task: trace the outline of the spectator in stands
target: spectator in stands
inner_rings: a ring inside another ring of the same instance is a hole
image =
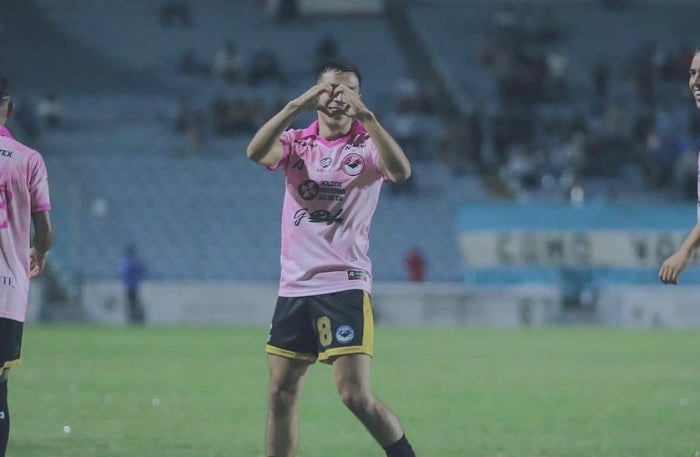
[[[190,154],[197,155],[202,153],[205,140],[206,124],[206,114],[200,109],[195,109],[186,116],[183,128],[184,136],[186,140],[186,152]]]
[[[37,110],[40,120],[42,124],[50,129],[57,127],[62,122],[63,116],[63,104],[54,93],[50,93],[40,100]]]
[[[678,250],[664,262],[660,268],[658,276],[661,282],[665,284],[677,284],[680,274],[690,263],[696,250],[700,245],[700,209],[698,209],[698,221],[690,233],[683,242]],[[692,94],[696,107],[700,110],[700,49],[697,49],[691,62],[689,72],[689,87]],[[700,192],[700,183],[697,183],[699,194]],[[700,168],[700,162],[697,167]]]
[[[36,109],[34,104],[33,104],[27,99],[21,99],[16,103],[13,116],[16,122],[19,124],[28,140],[37,140],[40,135],[40,123]]]
[[[446,120],[437,141],[437,152],[436,157],[448,165],[455,174],[463,174],[469,167],[480,164],[480,146],[477,150],[477,137],[480,133],[473,129],[478,128],[474,123],[474,120],[470,120],[471,116],[466,118],[462,117]]]
[[[406,270],[408,280],[412,282],[422,282],[425,280],[426,268],[426,261],[420,249],[414,247],[408,250],[404,257],[404,263]]]
[[[541,44],[548,44],[561,38],[562,31],[557,17],[551,5],[546,3],[543,3],[536,8],[533,19],[533,37],[535,41]]]
[[[499,5],[494,14],[493,19],[493,26],[494,24],[496,34],[501,37],[505,41],[515,36],[518,32],[521,22],[519,19],[516,8],[512,2],[506,2]]]
[[[337,41],[332,35],[328,34],[321,37],[317,44],[315,49],[316,63],[316,68],[321,65],[325,62],[335,58],[339,57],[339,51]]]
[[[136,324],[140,324],[144,322],[145,318],[145,313],[140,294],[140,288],[146,274],[146,266],[138,254],[135,245],[130,244],[125,247],[120,270],[122,280],[125,290],[125,295],[127,307],[127,319],[129,323]]]
[[[544,161],[540,152],[525,144],[518,142],[513,142],[508,149],[508,162],[500,169],[501,176],[513,193],[517,195],[538,189],[540,185],[541,172]]]
[[[421,121],[417,112],[411,110],[408,105],[399,105],[388,118],[388,123],[393,132],[396,139],[403,148],[410,159],[427,158],[423,157],[425,132],[422,131]]]
[[[562,101],[567,95],[568,90],[567,83],[569,79],[567,74],[568,66],[568,58],[561,48],[555,47],[551,47],[545,54],[545,58],[547,69],[547,75],[545,91],[545,98],[550,101]]]
[[[160,19],[161,25],[167,27],[179,22],[181,26],[187,27],[191,26],[193,22],[190,6],[186,1],[169,0],[158,7],[158,14]]]
[[[280,82],[284,81],[283,75],[282,75],[277,57],[271,49],[263,48],[253,53],[250,64],[250,68],[248,74],[248,80],[250,84],[255,85],[265,82],[269,80]]]
[[[650,107],[653,107],[655,100],[656,75],[652,61],[651,52],[652,46],[648,44],[644,44],[633,57],[632,68],[632,79],[637,97],[645,104]]]
[[[235,46],[231,43],[228,43],[217,53],[213,67],[213,74],[215,78],[221,81],[232,83],[234,83],[242,81],[244,77],[243,68],[243,64]]]
[[[285,22],[290,21],[296,18],[298,14],[298,9],[297,0],[277,0],[277,7],[276,18],[278,22]]]
[[[674,183],[682,199],[690,201],[697,200],[698,196],[697,190],[698,178],[698,148],[699,144],[688,138],[674,164],[673,171]]]
[[[601,57],[596,60],[593,68],[592,79],[596,97],[599,103],[603,102],[607,99],[610,77],[610,68],[607,59]]]
[[[254,133],[259,125],[261,117],[264,111],[264,103],[259,99],[247,99],[239,98],[231,100],[219,94],[212,100],[211,107],[211,112],[213,119],[215,133],[219,135],[226,136]]]
[[[182,54],[177,68],[178,72],[185,75],[200,76],[209,74],[210,70],[208,65],[202,60],[200,58],[194,49],[188,49]]]

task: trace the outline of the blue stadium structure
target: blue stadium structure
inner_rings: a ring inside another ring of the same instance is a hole
[[[312,79],[316,45],[325,35],[338,38],[339,54],[358,63],[363,72],[363,90],[367,103],[384,119],[391,119],[398,99],[397,81],[415,71],[418,44],[429,55],[423,64],[437,79],[421,83],[441,86],[455,102],[458,116],[468,116],[477,105],[484,108],[484,165],[456,169],[439,159],[443,125],[450,121],[438,110],[419,118],[424,131],[423,151],[413,162],[415,183],[409,191],[388,186],[375,216],[370,252],[378,280],[404,280],[403,254],[414,246],[426,253],[429,281],[462,281],[463,271],[458,244],[457,209],[465,203],[500,198],[566,200],[568,192],[526,191],[510,183],[503,167],[510,157],[499,157],[491,135],[499,126],[496,116],[508,103],[500,91],[498,69],[483,60],[489,43],[497,42],[498,14],[508,10],[510,2],[448,0],[395,2],[406,16],[414,41],[401,42],[387,17],[306,17],[279,24],[251,1],[213,0],[191,2],[191,26],[163,26],[158,17],[159,0],[96,2],[89,0],[34,0],[10,6],[13,22],[1,19],[8,49],[0,62],[18,82],[19,99],[35,100],[49,92],[58,92],[66,110],[59,128],[44,130],[35,145],[43,152],[50,171],[58,235],[53,260],[68,277],[114,278],[123,247],[130,242],[137,245],[148,262],[152,279],[276,279],[278,271],[280,205],[283,191],[281,173],[269,173],[245,159],[245,148],[251,132],[220,136],[211,128],[210,106],[217,97],[257,103],[265,114],[305,89]],[[548,7],[560,33],[542,46],[544,52],[563,52],[568,60],[566,97],[540,100],[530,108],[537,119],[568,119],[584,112],[588,131],[596,133],[595,88],[589,77],[601,55],[611,62],[633,64],[632,54],[648,41],[669,50],[685,45],[684,37],[692,37],[695,29],[692,3],[639,1],[628,9],[609,11],[596,2],[534,2]],[[188,50],[210,64],[225,43],[233,43],[244,62],[260,49],[272,50],[286,79],[257,85],[219,82],[210,76],[178,74],[177,63]],[[611,176],[594,171],[604,162],[589,161],[589,173],[580,178],[588,197],[662,201],[667,195],[645,191],[644,168],[636,159],[621,158],[603,147],[596,156],[615,169]],[[191,111],[201,112],[204,122],[198,142],[174,128],[183,99]],[[609,97],[631,113],[641,110],[627,79],[612,77]],[[682,81],[660,81],[654,95],[674,103],[684,103]],[[540,123],[534,130],[534,146],[545,148],[552,141]],[[561,179],[546,174],[537,180]]]

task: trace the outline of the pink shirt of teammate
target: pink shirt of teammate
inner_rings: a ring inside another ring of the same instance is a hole
[[[279,295],[287,297],[309,296],[354,289],[371,291],[372,279],[371,262],[368,256],[370,223],[377,204],[384,176],[378,167],[378,153],[371,139],[360,122],[354,120],[349,135],[330,141],[318,136],[318,120],[303,130],[289,129],[279,137],[283,145],[283,158],[272,170],[283,168],[285,173],[285,191],[281,227],[281,273]]]
[[[0,317],[24,322],[28,298],[29,282],[29,262],[31,213],[51,210],[46,167],[40,154],[13,139],[10,133],[4,126],[0,126],[0,254]]]

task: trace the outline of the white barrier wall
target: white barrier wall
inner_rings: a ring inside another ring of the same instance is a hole
[[[600,289],[597,303],[598,321],[606,325],[629,328],[647,328],[652,327],[675,328],[700,328],[700,286],[695,285],[691,286],[631,285],[615,285],[604,287]]]
[[[478,326],[511,327],[526,325],[538,326],[556,323],[559,313],[559,292],[555,287],[525,286],[519,288],[466,291],[462,286],[450,284],[377,283],[373,293],[374,309],[378,325],[418,326]],[[150,281],[142,287],[142,298],[146,311],[148,325],[269,325],[277,295],[277,283],[205,282],[160,282]],[[85,284],[82,291],[84,313],[88,321],[110,325],[120,325],[126,323],[125,300],[121,284],[116,281],[103,281]]]
[[[267,325],[273,311],[277,295],[277,285],[270,283],[249,283],[186,281],[149,281],[141,288],[141,298],[145,308],[148,325]],[[83,288],[83,308],[88,321],[106,324],[117,325],[126,323],[126,303],[123,285],[117,281],[100,281],[85,284]]]
[[[505,288],[482,288],[470,291],[460,285],[446,284],[400,283],[381,283],[376,285],[373,295],[376,317],[380,323],[388,325],[415,326],[448,326],[452,325],[498,327],[539,326],[556,323],[560,314],[560,293],[557,287],[528,285]]]
[[[378,325],[413,327],[422,326],[507,327],[552,325],[563,321],[559,288],[554,287],[531,285],[468,290],[457,284],[413,283],[376,283],[373,295],[375,315]],[[277,283],[241,282],[188,282],[150,281],[143,286],[142,295],[149,325],[221,325],[268,326],[277,296]],[[700,285],[673,286],[649,285],[610,285],[598,289],[595,310],[595,321],[606,326],[629,328],[700,328]],[[122,325],[126,323],[125,301],[122,286],[117,280],[86,283],[82,289],[82,314],[85,321],[106,325]],[[41,319],[41,281],[34,281],[32,285],[27,316],[28,322]]]

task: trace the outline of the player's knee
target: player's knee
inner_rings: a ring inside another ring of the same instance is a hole
[[[271,384],[269,390],[269,404],[272,411],[277,413],[282,414],[291,410],[297,399],[299,390],[297,385],[291,385]]]
[[[360,389],[353,386],[339,386],[339,393],[343,403],[349,410],[355,413],[359,413],[368,410],[371,406],[373,398],[370,392],[364,389]]]

